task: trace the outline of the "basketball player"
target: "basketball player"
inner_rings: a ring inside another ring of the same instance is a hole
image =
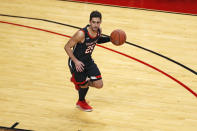
[[[101,30],[100,25],[102,20],[102,16],[100,12],[96,11],[92,11],[94,12],[91,12],[89,21],[89,25],[88,25],[80,30],[77,31],[74,35],[67,43],[64,48],[69,57],[68,64],[72,75],[71,80],[74,84],[75,85],[75,89],[78,90],[79,98],[76,104],[77,107],[85,111],[92,111],[92,107],[86,102],[85,97],[88,91],[89,87],[90,86],[99,89],[103,87],[103,83],[102,79],[101,74],[97,66],[94,62],[91,56],[92,53],[97,42],[99,44],[109,42],[111,37],[107,37],[101,36]]]

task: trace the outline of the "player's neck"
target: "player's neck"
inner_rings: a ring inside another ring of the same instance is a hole
[[[89,33],[92,37],[96,37],[97,35],[98,30],[96,31],[95,31],[90,27],[87,28],[87,29]]]

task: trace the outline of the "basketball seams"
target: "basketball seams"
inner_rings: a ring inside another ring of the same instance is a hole
[[[111,41],[114,45],[119,46],[125,43],[126,39],[126,33],[120,29],[117,29],[113,31],[110,36],[111,40]]]
[[[120,34],[120,30],[118,30],[118,37],[119,37],[118,41],[118,45],[120,45],[120,38],[121,40]]]
[[[116,40],[115,38],[115,44],[117,44],[119,43],[119,34],[118,32],[115,32],[115,36]],[[117,43],[117,42],[118,42],[118,43]]]

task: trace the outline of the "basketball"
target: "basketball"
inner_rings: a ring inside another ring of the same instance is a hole
[[[113,31],[112,32],[110,35],[110,39],[113,44],[117,46],[119,46],[125,43],[126,41],[126,34],[123,30],[119,29],[117,29]]]

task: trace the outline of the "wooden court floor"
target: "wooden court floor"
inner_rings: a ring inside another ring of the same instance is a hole
[[[115,29],[121,29],[125,31],[127,35],[127,41],[149,49],[164,55],[179,62],[197,72],[197,17],[195,16],[157,12],[105,6],[53,0],[39,0],[35,1],[31,0],[0,0],[0,89],[0,126],[9,127],[15,122],[19,122],[17,128],[41,131],[148,131],[197,131],[197,97],[178,83],[159,72],[139,62],[124,56],[97,46],[94,51],[93,57],[103,75],[104,87],[99,90],[91,88],[87,95],[87,99],[94,108],[94,112],[83,112],[74,107],[78,97],[73,85],[69,80],[71,76],[67,64],[68,57],[64,50],[64,46],[70,38],[56,34],[47,32],[46,30],[70,36],[78,30],[68,26],[41,20],[3,16],[2,14],[7,15],[43,19],[71,25],[79,27],[83,27],[88,23],[90,11],[99,10],[103,15],[102,27],[103,33],[108,35]],[[197,75],[174,63],[159,56],[128,44],[118,47],[106,42],[103,46],[119,51],[149,64],[161,70],[187,86],[195,93],[197,92]],[[33,27],[35,29],[2,23],[2,21]]]

